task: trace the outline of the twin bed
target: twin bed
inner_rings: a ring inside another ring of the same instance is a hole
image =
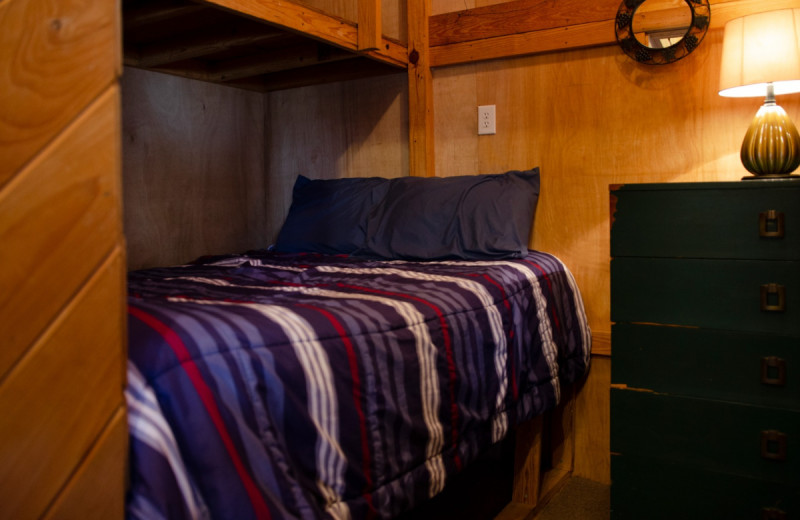
[[[128,506],[129,518],[394,518],[439,493],[450,478],[507,435],[514,426],[556,407],[563,387],[579,380],[589,368],[590,338],[580,295],[569,270],[554,256],[526,248],[538,191],[538,169],[525,172],[449,178],[298,180],[289,215],[274,249],[202,258],[188,265],[131,272],[129,276],[129,360],[127,397],[131,438],[131,478]],[[308,221],[337,222],[337,226],[304,226]],[[419,201],[419,206],[400,204],[407,196]]]

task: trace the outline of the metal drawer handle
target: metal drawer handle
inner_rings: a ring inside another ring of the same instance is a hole
[[[766,507],[761,509],[761,520],[787,520],[788,516],[785,512],[779,509],[770,507]]]
[[[785,311],[786,305],[786,301],[785,286],[778,284],[772,283],[761,285],[761,310],[769,312],[781,312]],[[774,300],[776,296],[778,300],[772,302],[769,300]]]
[[[785,220],[784,213],[776,210],[767,210],[769,211],[759,213],[759,236],[766,238],[784,238],[784,222]]]
[[[786,380],[786,363],[784,359],[773,356],[768,356],[761,359],[761,380],[762,384],[774,386],[785,386]]]
[[[785,433],[775,430],[767,430],[761,432],[761,456],[766,459],[780,461],[785,461],[787,457],[787,436]]]

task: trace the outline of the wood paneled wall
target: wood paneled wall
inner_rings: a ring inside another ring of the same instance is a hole
[[[265,161],[264,132],[264,98],[262,94],[130,68],[126,68],[122,77],[124,222],[128,245],[128,268],[133,269],[184,263],[206,254],[222,254],[267,246],[266,217],[270,206],[265,189],[264,165]]]
[[[125,363],[124,246],[121,215],[119,107],[120,29],[115,1],[74,0],[58,2],[46,0],[7,0],[0,3],[0,264],[0,518],[123,518],[127,435],[123,392]]]
[[[406,74],[401,72],[397,75],[276,92],[267,95],[267,150],[266,179],[270,203],[267,236],[274,240],[287,213],[291,202],[291,191],[296,178],[300,174],[313,178],[328,178],[366,176],[397,177],[406,175],[408,171],[408,130]]]

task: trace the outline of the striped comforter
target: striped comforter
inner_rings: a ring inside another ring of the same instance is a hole
[[[570,272],[553,256],[536,251],[515,260],[464,262],[368,261],[342,257],[253,252],[246,255],[206,258],[190,265],[133,272],[129,277],[129,361],[127,394],[131,437],[131,478],[127,509],[129,518],[213,518],[242,520],[252,518],[391,518],[441,491],[448,477],[473,461],[481,451],[505,436],[511,426],[555,406],[561,385],[577,380],[588,370],[590,339],[580,296]]]

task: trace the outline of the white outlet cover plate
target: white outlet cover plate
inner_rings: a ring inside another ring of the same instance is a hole
[[[496,105],[482,105],[478,107],[478,135],[487,135],[496,134]]]

